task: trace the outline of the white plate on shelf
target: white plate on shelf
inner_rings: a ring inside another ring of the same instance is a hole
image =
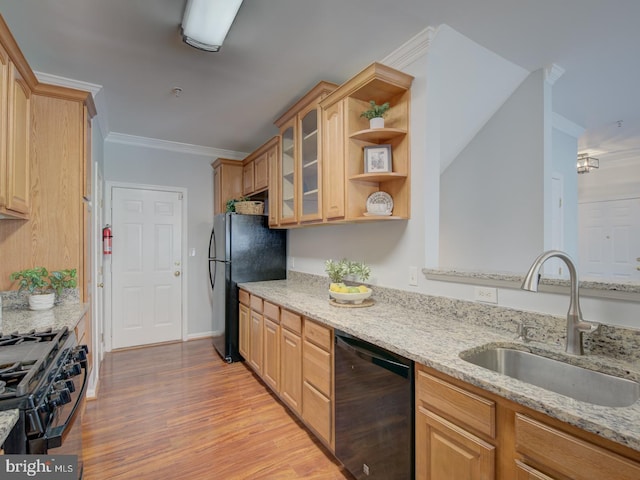
[[[366,205],[367,209],[367,213],[371,215],[386,216],[391,215],[393,208],[393,200],[391,196],[387,193],[382,191],[378,191],[370,195],[367,199]]]

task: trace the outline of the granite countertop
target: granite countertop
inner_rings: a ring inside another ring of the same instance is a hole
[[[330,305],[326,285],[322,288],[291,280],[243,283],[238,286],[252,293],[310,318],[388,349],[424,365],[575,426],[640,451],[640,400],[628,407],[605,407],[578,401],[491,371],[462,360],[459,356],[460,352],[481,348],[488,344],[511,345],[528,350],[542,350],[552,356],[565,358],[564,348],[555,342],[545,343],[531,341],[525,344],[515,339],[515,334],[506,330],[473,323],[474,309],[487,307],[469,301],[465,307],[453,309],[447,299],[423,296],[430,301],[417,305],[413,298],[386,298],[385,294],[374,286],[374,305],[364,308],[341,308]],[[591,354],[579,357],[570,356],[571,363],[611,372],[623,372],[625,376],[640,381],[640,367],[637,361],[628,361]],[[516,318],[519,313],[515,310],[508,315]],[[379,291],[380,301],[375,298]]]
[[[13,427],[17,422],[19,417],[19,413],[18,409],[11,409],[13,410],[0,411],[0,445],[2,445],[6,439]]]
[[[24,333],[31,330],[42,331],[50,328],[54,330],[60,329],[66,326],[71,330],[75,327],[86,312],[88,308],[88,304],[78,303],[64,303],[66,304],[56,305],[52,309],[39,311],[33,311],[23,307],[17,307],[3,308],[0,323],[0,331],[6,334],[15,332]]]

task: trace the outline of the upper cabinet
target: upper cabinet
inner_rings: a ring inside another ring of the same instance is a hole
[[[243,196],[250,196],[264,192],[270,187],[269,174],[269,160],[277,149],[277,137],[273,137],[262,145],[243,160]]]
[[[278,183],[275,193],[278,200],[278,225],[285,227],[298,224],[319,222],[323,221],[322,184],[322,152],[321,115],[318,103],[339,86],[328,82],[320,82],[295,104],[284,113],[275,123],[280,130],[280,155],[277,163],[278,175]]]
[[[31,99],[32,91],[25,74],[21,73],[24,67],[18,67],[19,59],[15,61],[13,57],[20,54],[8,30],[3,30],[0,40],[0,179],[0,216],[7,218],[28,218],[30,207],[30,161],[29,157],[30,145],[31,117]]]
[[[243,172],[243,165],[241,161],[221,158],[217,158],[212,165],[213,169],[214,189],[214,215],[226,212],[226,204],[228,200],[242,198]]]
[[[410,87],[413,80],[412,76],[378,63],[373,63],[321,101],[324,156],[324,192],[325,220],[329,222],[338,221],[366,221],[410,218],[410,158],[409,123]],[[394,203],[391,215],[375,215],[367,211],[367,199],[378,190],[389,194]],[[369,108],[371,99],[379,105],[389,101],[390,108],[386,115],[384,128],[370,128],[369,121],[360,115]],[[387,156],[381,164],[377,164],[377,156],[381,152]]]

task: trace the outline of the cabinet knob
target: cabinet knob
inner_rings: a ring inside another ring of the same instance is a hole
[[[179,275],[180,277],[181,272],[179,271],[175,271],[174,274],[174,276],[178,277]]]
[[[104,287],[104,283],[101,282],[100,284],[99,282],[97,286],[100,288],[103,288]]]

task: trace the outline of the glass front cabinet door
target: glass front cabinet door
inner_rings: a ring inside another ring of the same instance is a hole
[[[320,121],[320,114],[319,102],[339,86],[328,82],[320,82],[281,116],[275,123],[280,131],[281,142],[279,186],[278,194],[280,207],[279,226],[288,227],[297,224],[323,222],[322,197],[322,169]]]
[[[320,147],[319,143],[318,118],[319,110],[316,105],[301,114],[299,127],[300,135],[300,166],[301,180],[300,184],[301,212],[300,222],[304,222],[322,220],[322,212],[321,207],[322,203],[321,192],[319,188],[321,181],[320,159],[319,152]]]
[[[298,181],[296,181],[297,173],[295,158],[296,146],[293,121],[289,123],[293,123],[283,129],[281,135],[281,150],[279,187],[280,205],[280,213],[279,224],[284,225],[298,222],[298,217],[296,201],[296,193]]]

